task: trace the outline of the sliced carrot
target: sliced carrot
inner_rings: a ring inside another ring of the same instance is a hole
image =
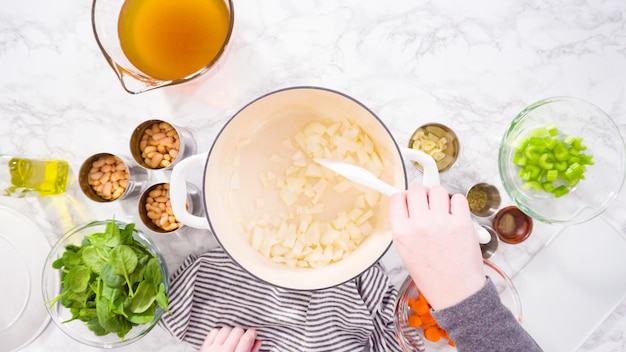
[[[408,319],[408,325],[412,327],[418,327],[422,326],[422,320],[418,315],[412,314],[414,315],[410,315]]]
[[[437,326],[437,325],[436,321],[432,315],[428,314],[420,316],[420,317],[422,321],[422,325],[425,327]]]
[[[440,331],[439,333],[439,328],[434,326],[432,327],[426,328],[424,331],[424,337],[428,340],[432,342],[437,342],[440,340],[441,336]]]
[[[430,306],[425,298],[421,298],[416,300],[415,300],[411,308],[416,314],[421,315],[427,314],[430,310]],[[419,297],[423,297],[423,294],[422,296]]]
[[[438,325],[431,313],[431,307],[426,298],[422,293],[416,298],[411,298],[408,300],[408,304],[412,311],[408,318],[408,325],[415,328],[420,327],[423,329],[425,339],[432,342],[437,342],[442,338],[446,339],[448,344],[454,347],[455,343],[450,338],[447,332]]]

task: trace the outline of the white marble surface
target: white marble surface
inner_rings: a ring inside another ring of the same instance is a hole
[[[206,151],[222,125],[243,105],[260,95],[279,88],[298,85],[317,85],[342,91],[365,103],[385,122],[399,143],[406,144],[414,128],[424,122],[439,121],[455,128],[464,149],[458,164],[441,178],[453,191],[462,191],[477,181],[493,182],[502,190],[497,171],[497,149],[501,137],[512,118],[527,104],[548,96],[569,95],[591,101],[615,118],[622,133],[626,135],[626,3],[622,0],[589,1],[531,0],[422,1],[322,0],[235,0],[236,23],[228,55],[219,72],[185,86],[166,88],[134,96],[124,92],[101,54],[91,32],[89,1],[56,0],[3,1],[0,12],[0,153],[69,160],[74,176],[85,157],[100,151],[128,154],[128,139],[133,128],[148,118],[161,118],[193,130],[200,151]],[[52,242],[76,223],[115,215],[118,219],[138,221],[133,202],[103,205],[91,202],[80,193],[74,178],[65,196],[39,199],[0,199],[1,204],[31,215]],[[580,351],[626,351],[626,301],[622,302],[586,341]],[[493,261],[513,276],[558,228],[538,223],[531,239],[518,246],[503,245]],[[189,231],[180,235],[155,238],[164,250],[171,268],[177,267],[186,255],[209,247],[211,234],[201,231]],[[69,339],[52,324],[24,351],[94,351]],[[192,351],[190,347],[175,341],[158,327],[142,340],[121,350]],[[604,215],[626,233],[626,191]],[[405,275],[392,249],[385,259],[397,283]],[[420,178],[416,170],[410,170],[411,181]],[[168,179],[165,173],[155,175],[155,179]]]

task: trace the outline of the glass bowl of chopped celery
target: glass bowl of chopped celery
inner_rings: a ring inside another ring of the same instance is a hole
[[[625,176],[626,150],[623,138],[615,122],[603,111],[591,103],[573,97],[553,97],[533,103],[520,112],[514,119],[503,137],[499,151],[499,172],[506,192],[522,211],[535,219],[547,223],[574,224],[587,221],[597,216],[607,209],[619,193],[623,185]]]
[[[45,262],[42,281],[43,298],[51,318],[62,331],[74,340],[87,345],[100,348],[114,348],[130,344],[145,336],[156,324],[167,309],[169,285],[167,270],[163,256],[153,241],[132,225],[113,220],[91,222],[75,227],[63,235],[52,248]]]

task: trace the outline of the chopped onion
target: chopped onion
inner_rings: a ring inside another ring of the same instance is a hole
[[[362,243],[374,231],[376,208],[380,200],[380,194],[357,185],[314,162],[313,158],[322,157],[359,164],[379,176],[384,172],[383,164],[372,140],[359,126],[347,121],[326,124],[316,121],[308,124],[291,138],[281,142],[286,154],[271,154],[270,161],[277,163],[288,162],[281,176],[265,170],[257,177],[264,190],[277,190],[283,207],[272,207],[262,198],[256,200],[256,209],[262,209],[268,213],[243,225],[252,247],[273,262],[294,267],[314,268],[324,266],[343,259]],[[342,199],[348,191],[355,193],[354,200],[348,208],[337,211],[334,215],[325,214],[335,199]],[[239,189],[239,176],[234,172],[231,181],[231,189]],[[442,148],[434,142],[436,148]]]

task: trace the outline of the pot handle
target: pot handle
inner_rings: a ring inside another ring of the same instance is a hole
[[[429,155],[421,151],[414,149],[405,147],[401,147],[400,151],[404,159],[406,160],[419,162],[423,167],[423,178],[422,183],[425,187],[429,188],[435,186],[440,185],[440,180],[438,168],[434,159]]]
[[[418,161],[423,167],[423,179],[422,181],[423,185],[429,188],[440,184],[440,177],[437,165],[433,158],[429,155],[421,151],[411,148],[403,147],[399,149],[404,159],[411,161]],[[479,243],[484,244],[488,243],[491,239],[490,233],[486,230],[475,221],[473,221],[473,224]]]
[[[209,229],[209,225],[207,219],[202,216],[198,216],[191,214],[188,210],[186,205],[188,192],[186,182],[187,175],[189,175],[193,172],[198,172],[197,170],[201,169],[208,156],[208,152],[191,156],[177,163],[172,170],[170,181],[170,198],[172,209],[176,218],[184,224],[188,226],[200,229]]]

